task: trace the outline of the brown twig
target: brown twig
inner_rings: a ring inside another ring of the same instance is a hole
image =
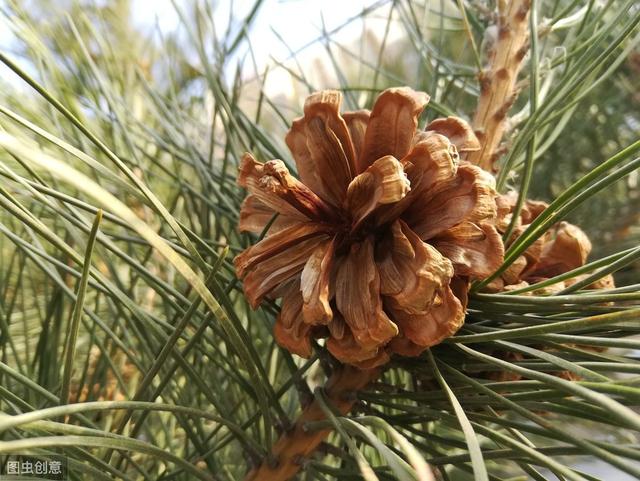
[[[270,459],[266,459],[260,466],[247,474],[244,481],[285,481],[291,479],[301,468],[303,460],[311,455],[326,438],[332,429],[310,432],[305,431],[305,424],[309,422],[325,420],[326,416],[317,402],[313,401],[299,415],[292,429],[284,433],[273,447]],[[325,387],[326,397],[336,410],[342,414],[347,414],[352,408],[356,401],[356,393],[364,388],[379,376],[380,369],[360,370],[350,366],[341,366],[330,377]]]
[[[495,171],[494,163],[497,159],[499,145],[505,132],[507,121],[507,114],[516,99],[516,81],[523,59],[526,54],[529,34],[528,21],[531,0],[499,0],[498,5],[498,38],[489,55],[489,68],[480,74],[480,95],[477,109],[472,124],[481,144],[481,149],[468,155],[467,160],[489,171]]]

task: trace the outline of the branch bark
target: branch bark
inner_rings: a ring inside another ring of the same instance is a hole
[[[498,6],[498,37],[494,47],[490,52],[488,69],[480,73],[480,86],[481,90],[477,109],[472,124],[481,145],[481,149],[468,155],[467,160],[491,172],[496,172],[495,163],[499,155],[499,146],[505,132],[507,121],[507,114],[517,96],[515,89],[518,74],[522,65],[522,61],[527,52],[529,35],[528,20],[531,0],[500,0]]]
[[[326,418],[321,408],[316,401],[312,401],[299,415],[292,429],[282,435],[273,447],[271,459],[276,461],[270,464],[267,459],[257,468],[247,474],[244,481],[287,481],[297,474],[302,466],[302,462],[311,455],[330,433],[331,429],[313,432],[307,432],[304,427],[307,422],[325,420]],[[327,397],[335,409],[344,415],[352,409],[356,401],[356,393],[378,378],[380,369],[361,370],[345,365],[336,370],[330,378],[325,386]]]

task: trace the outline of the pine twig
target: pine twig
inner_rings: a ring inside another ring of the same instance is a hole
[[[516,99],[516,81],[523,59],[526,54],[529,31],[528,26],[528,18],[531,0],[499,0],[498,5],[498,37],[495,45],[490,54],[489,68],[480,73],[480,95],[477,109],[472,124],[481,144],[481,149],[468,155],[467,160],[489,171],[496,171],[494,164],[499,155],[498,150],[507,125],[507,113]]]
[[[326,438],[330,434],[331,429],[309,432],[304,428],[307,422],[326,420],[326,416],[317,402],[313,401],[302,411],[291,430],[284,433],[273,447],[270,459],[265,459],[261,465],[247,474],[244,481],[286,481],[295,476],[302,466],[304,459],[310,456]],[[363,389],[380,376],[380,369],[360,370],[354,367],[344,365],[337,369],[330,377],[325,387],[327,399],[337,411],[344,415],[352,409],[356,401],[356,392]]]

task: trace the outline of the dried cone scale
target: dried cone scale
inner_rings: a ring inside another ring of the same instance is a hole
[[[303,117],[294,121],[286,137],[300,178],[294,177],[281,159],[261,163],[247,153],[241,161],[238,183],[249,191],[241,210],[239,229],[260,234],[267,228],[265,238],[235,257],[235,267],[247,298],[254,309],[266,298],[283,299],[273,332],[278,343],[290,351],[306,358],[312,353],[312,338],[324,338],[327,350],[344,365],[327,384],[328,397],[339,411],[346,414],[354,404],[353,391],[365,387],[377,374],[377,367],[387,362],[392,354],[414,356],[455,333],[464,322],[468,281],[487,276],[501,265],[504,248],[495,226],[497,211],[493,177],[478,167],[460,160],[459,153],[475,152],[480,146],[468,123],[456,117],[437,119],[418,131],[418,118],[430,97],[405,87],[388,89],[380,94],[371,110],[340,113],[341,93],[329,90],[313,94],[305,101]],[[285,433],[272,450],[276,465],[264,463],[245,479],[287,480],[299,470],[299,461],[314,450],[328,433],[305,433],[304,422],[316,419],[321,411],[314,402],[303,411],[291,432]]]

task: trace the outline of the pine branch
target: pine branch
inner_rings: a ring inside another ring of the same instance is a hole
[[[283,434],[274,446],[270,457],[266,458],[258,468],[253,470],[245,477],[245,481],[285,481],[291,479],[301,469],[304,459],[309,457],[327,437],[330,433],[331,429],[309,432],[305,428],[306,423],[325,420],[326,416],[318,402],[313,400],[300,414],[291,430]],[[327,399],[337,411],[343,415],[348,413],[353,407],[357,399],[356,392],[363,389],[378,377],[380,373],[380,369],[360,370],[352,366],[345,365],[338,368],[329,379],[325,387]]]
[[[467,46],[471,34],[478,40],[488,12],[481,2],[376,2],[298,49],[289,44],[290,59],[275,52],[264,69],[261,49],[252,50],[251,41],[269,42],[264,33],[250,35],[252,22],[261,22],[264,2],[174,2],[179,25],[175,35],[148,36],[131,17],[132,2],[69,1],[61,15],[51,15],[49,0],[4,3],[0,23],[16,37],[0,49],[24,73],[0,78],[0,125],[3,132],[79,171],[123,202],[192,268],[204,258],[212,281],[206,284],[224,312],[212,311],[178,271],[110,203],[32,163],[28,152],[13,156],[0,148],[0,358],[0,435],[8,448],[65,455],[71,477],[82,479],[266,480],[427,479],[429,466],[443,479],[471,478],[482,461],[490,480],[528,476],[534,479],[640,479],[638,433],[640,327],[636,321],[640,307],[638,228],[638,97],[634,81],[640,71],[637,51],[640,17],[635,0],[588,1],[499,0],[489,33],[495,32],[481,75],[482,95],[474,80],[478,70]],[[594,248],[588,264],[504,294],[472,293],[466,322],[459,334],[431,351],[444,383],[437,383],[428,359],[395,357],[385,370],[385,383],[372,384],[377,374],[342,367],[310,401],[296,393],[297,384],[323,359],[299,363],[271,340],[276,304],[255,311],[248,309],[225,248],[236,255],[253,240],[236,229],[243,194],[235,182],[236,163],[246,149],[289,162],[282,138],[308,89],[342,88],[351,110],[368,106],[366,99],[387,87],[402,84],[433,95],[425,119],[474,112],[485,152],[471,157],[492,166],[509,141],[508,153],[500,159],[500,188],[535,164],[527,197],[549,200],[548,216],[509,247],[507,269],[561,218],[587,231]],[[104,215],[83,303],[73,286],[82,284],[85,253],[93,219],[102,207]],[[538,108],[520,105],[509,111],[521,84],[539,78]],[[538,38],[538,61],[518,73],[533,35]],[[618,287],[594,291],[584,286],[612,272]],[[183,243],[155,203],[161,203],[190,241]],[[76,354],[64,356],[65,333],[77,330]],[[477,438],[466,436],[453,398],[457,401]],[[71,405],[60,400],[60,387],[71,373],[69,388]],[[378,37],[375,27],[386,14],[389,38]],[[352,42],[345,27],[362,23],[363,33]],[[283,419],[298,419],[278,440]],[[71,321],[73,307],[84,305],[77,326]],[[229,29],[219,26],[229,5]],[[295,32],[278,32],[285,44]],[[234,78],[230,71],[238,58],[242,59]],[[105,454],[115,450],[117,457],[107,463]],[[135,401],[140,393],[155,402]],[[311,17],[298,21],[312,29]],[[509,131],[519,118],[518,134]],[[129,169],[138,180],[126,180]]]
[[[476,112],[472,124],[481,144],[481,150],[469,154],[467,160],[489,171],[496,170],[494,165],[499,155],[499,146],[506,129],[507,121],[507,113],[515,101],[517,93],[515,88],[518,74],[527,50],[528,32],[528,17],[530,9],[530,0],[518,0],[508,1],[504,0],[499,2],[499,15],[497,24],[498,36],[496,43],[490,54],[489,69],[480,73],[480,81],[481,91]]]

